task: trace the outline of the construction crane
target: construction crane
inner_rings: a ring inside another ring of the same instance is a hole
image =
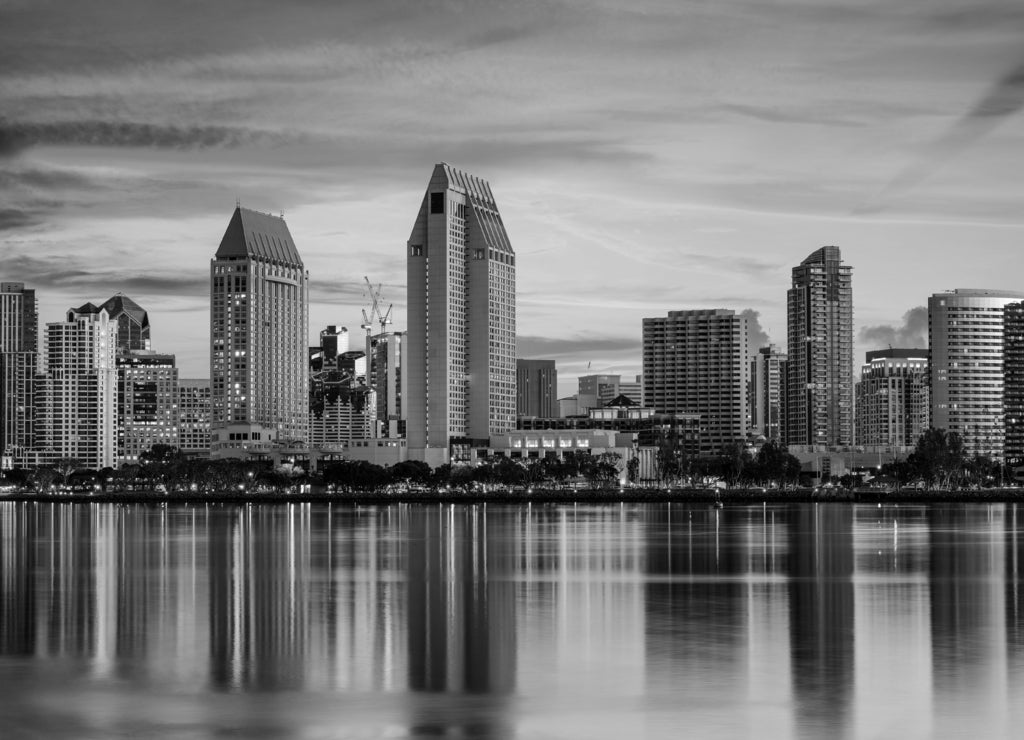
[[[391,315],[393,304],[389,304],[386,312],[382,311],[382,305],[381,294],[382,284],[378,284],[375,289],[370,282],[368,277],[364,276],[364,280],[369,291],[369,296],[371,304],[369,316],[365,307],[362,311],[363,322],[360,327],[365,329],[368,337],[371,335],[375,322],[380,324],[380,334],[385,333],[387,324],[392,323]]]

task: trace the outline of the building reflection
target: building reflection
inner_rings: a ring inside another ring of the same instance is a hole
[[[409,510],[408,579],[408,685],[415,692],[480,695],[478,699],[453,703],[435,699],[425,701],[412,697],[410,725],[412,734],[443,734],[456,727],[468,736],[498,737],[509,733],[506,698],[516,686],[516,615],[514,569],[516,560],[515,532],[488,515],[486,506],[416,506]]]
[[[846,504],[817,504],[812,506],[791,506],[788,511],[789,529],[788,588],[789,592],[791,672],[797,724],[802,734],[820,737],[837,737],[848,727],[855,670],[854,637],[854,588],[853,507]]]
[[[36,602],[34,597],[36,520],[29,508],[8,502],[1,502],[0,507],[0,655],[30,655],[35,652]]]
[[[1005,580],[1003,571],[1005,564],[1003,506],[935,505],[928,510],[928,517],[931,540],[929,585],[931,606],[932,656],[932,677],[936,720],[953,735],[970,734],[966,725],[958,729],[957,724],[969,722],[972,716],[984,713],[994,734],[1003,735],[1000,725],[1006,719],[1006,635],[1004,596]]]

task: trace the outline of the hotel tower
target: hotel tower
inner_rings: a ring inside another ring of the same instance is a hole
[[[308,275],[283,218],[237,207],[211,264],[211,452],[213,456],[241,456],[270,449],[275,444],[306,443],[308,426]]]
[[[447,461],[447,452],[453,439],[466,438],[480,440],[514,428],[516,409],[516,355],[515,256],[488,182],[442,163],[435,166],[407,245],[408,325],[407,433],[410,457],[435,465]]]

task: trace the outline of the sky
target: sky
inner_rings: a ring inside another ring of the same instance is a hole
[[[785,303],[792,267],[823,245],[837,245],[852,267],[857,354],[888,345],[926,346],[927,296],[956,288],[1021,289],[1024,261],[1024,5],[1018,0],[631,0],[427,0],[358,2],[251,0],[0,0],[0,278],[37,289],[41,323],[60,320],[68,308],[126,293],[150,313],[153,350],[176,353],[182,377],[208,377],[209,264],[236,204],[284,216],[311,277],[310,340],[328,323],[348,326],[357,345],[368,277],[393,307],[394,329],[405,329],[405,246],[434,164],[442,160],[489,181],[517,255],[517,328],[520,357],[556,359],[563,397],[582,373],[640,373],[641,320],[676,310],[717,307],[751,312],[754,339],[785,345]]]

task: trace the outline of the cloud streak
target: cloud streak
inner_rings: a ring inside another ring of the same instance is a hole
[[[231,148],[250,143],[274,144],[285,141],[284,135],[237,127],[211,126],[183,126],[117,121],[89,120],[41,123],[0,120],[0,156],[10,156],[30,147],[40,145],[54,145],[186,149]]]
[[[867,202],[854,211],[855,214],[868,214],[877,212],[885,208],[891,200],[903,194],[930,177],[958,154],[967,149],[986,136],[1001,122],[1024,109],[1024,58],[994,83],[982,98],[939,138],[934,141],[909,165]]]

